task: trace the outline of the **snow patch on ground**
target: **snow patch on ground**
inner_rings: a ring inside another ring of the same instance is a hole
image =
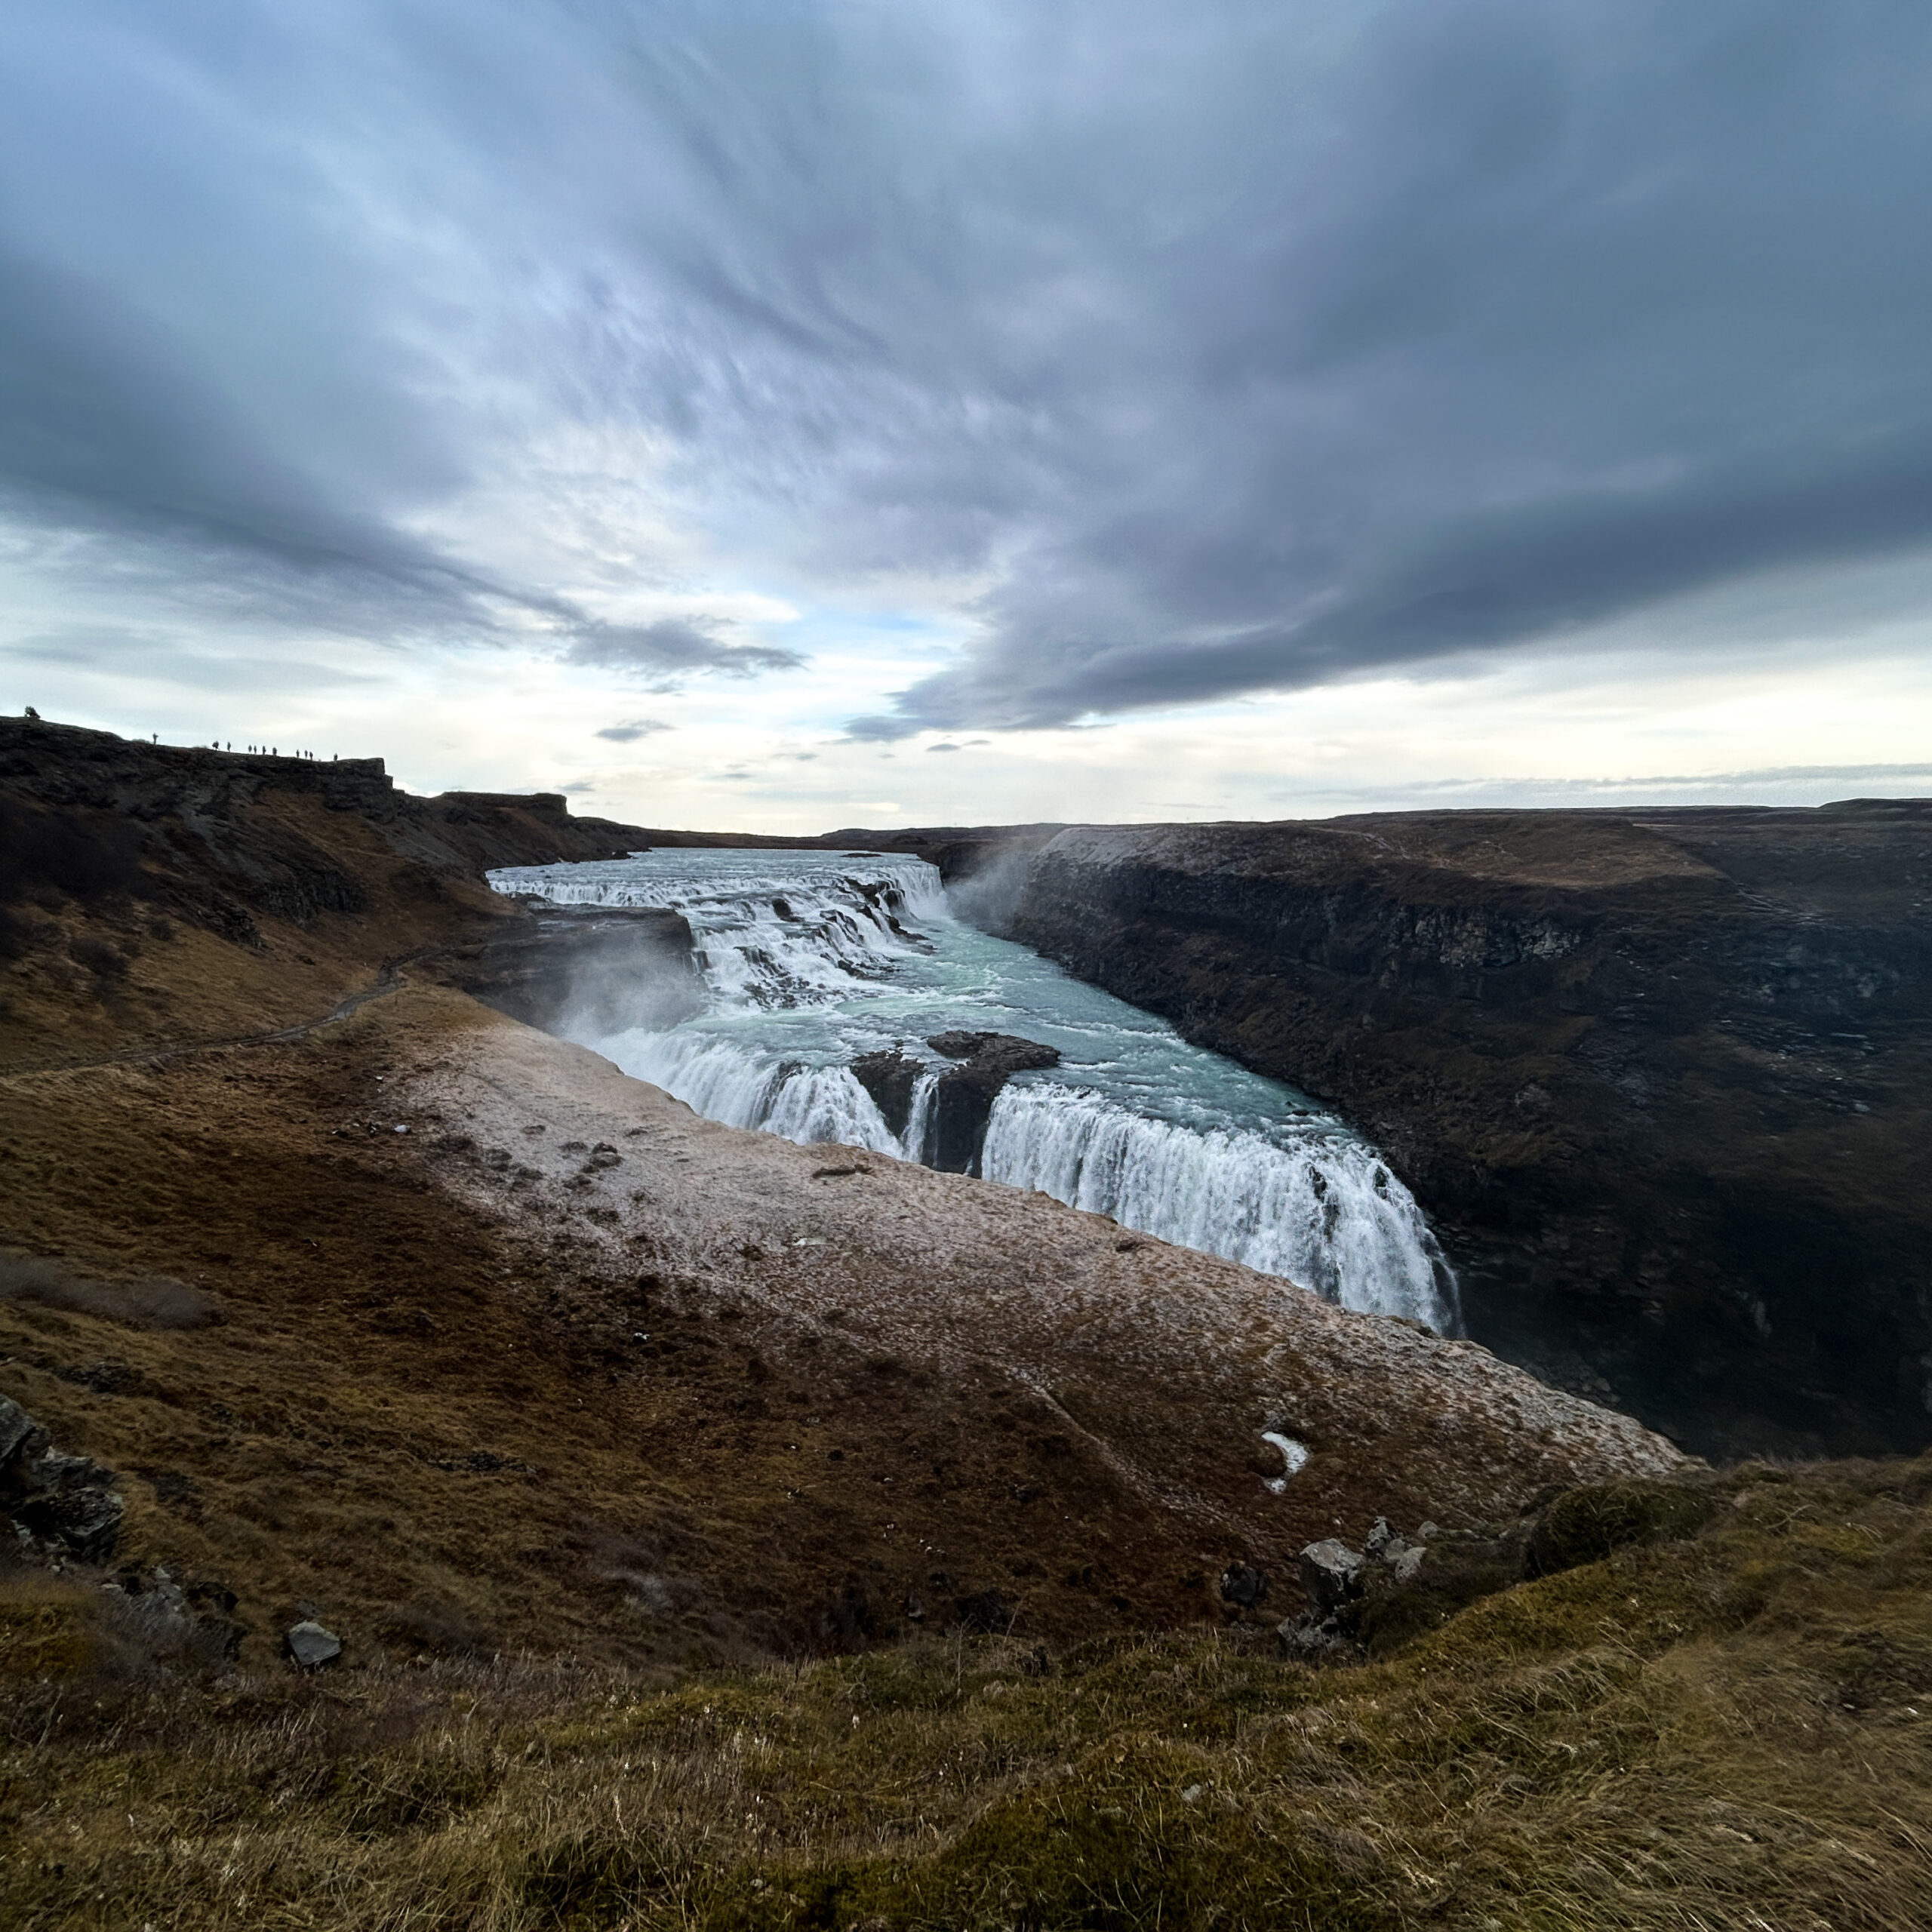
[[[1299,1472],[1308,1463],[1311,1453],[1305,1444],[1280,1432],[1263,1431],[1260,1439],[1278,1450],[1283,1458],[1285,1470],[1281,1477],[1264,1478],[1266,1486],[1271,1494],[1279,1494],[1284,1493],[1289,1479]]]

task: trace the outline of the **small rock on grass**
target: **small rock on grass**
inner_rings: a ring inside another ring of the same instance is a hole
[[[1331,1614],[1361,1593],[1364,1555],[1332,1537],[1307,1546],[1300,1555],[1299,1566],[1302,1584],[1312,1604],[1322,1614]]]
[[[1223,1601],[1243,1610],[1251,1608],[1265,1599],[1269,1593],[1269,1580],[1264,1571],[1243,1563],[1230,1564],[1220,1579],[1220,1592]]]
[[[285,1632],[285,1645],[291,1660],[300,1669],[310,1671],[333,1663],[340,1657],[343,1648],[340,1639],[318,1622],[311,1620],[297,1623]]]

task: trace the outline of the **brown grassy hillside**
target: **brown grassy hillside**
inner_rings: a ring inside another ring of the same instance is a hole
[[[256,1672],[207,1686],[139,1662],[94,1593],[18,1583],[0,1596],[0,1671],[6,1672],[0,1912],[23,1927],[488,1928],[608,1927],[1441,1928],[1538,1932],[1908,1932],[1925,1925],[1932,1886],[1932,1467],[1922,1462],[1789,1471],[1754,1466],[1702,1486],[1715,1509],[1693,1539],[1640,1546],[1487,1599],[1379,1662],[1323,1671],[1276,1660],[1268,1646],[1211,1633],[1103,1639],[1045,1656],[1011,1639],[959,1637],[789,1670],[700,1675],[672,1687],[636,1674],[508,1657],[368,1669],[306,1681]]]
[[[480,864],[601,849],[624,832],[498,801],[408,801],[380,783],[185,764],[77,734],[0,772],[0,803],[37,841],[8,875],[13,950],[0,1028],[0,1392],[112,1477],[126,1514],[100,1563],[44,1543],[0,1574],[0,1923],[38,1927],[721,1926],[1903,1927],[1924,1922],[1928,1475],[1922,1463],[1702,1472],[1638,1425],[1407,1324],[1343,1314],[1286,1284],[966,1177],[728,1130],[460,993],[478,938],[521,915],[482,892]],[[1378,1604],[1332,1669],[1283,1660],[1272,1626],[1300,1608],[1296,1552],[1380,1515],[1451,1532],[1540,1524],[1536,1581],[1456,1565],[1454,1536],[1432,1543],[1420,1592]],[[306,1617],[341,1637],[341,1660],[310,1677],[283,1657],[285,1632]],[[1287,1429],[1312,1454],[1281,1493],[1261,1430]],[[1224,1599],[1230,1565],[1268,1576],[1265,1601]],[[1574,1511],[1617,1532],[1550,1540]]]

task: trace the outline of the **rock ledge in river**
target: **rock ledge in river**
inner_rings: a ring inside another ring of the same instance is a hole
[[[979,1171],[993,1102],[1013,1073],[1058,1066],[1061,1055],[1051,1046],[1000,1032],[955,1030],[931,1036],[926,1043],[937,1054],[959,1063],[940,1075],[923,1146],[915,1152],[925,1163],[942,1171],[977,1174]],[[915,1091],[925,1067],[899,1048],[865,1054],[852,1063],[852,1073],[877,1104],[890,1131],[903,1139],[910,1124]]]

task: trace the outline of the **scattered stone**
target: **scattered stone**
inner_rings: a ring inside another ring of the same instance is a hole
[[[1318,1620],[1305,1614],[1303,1617],[1284,1620],[1277,1628],[1277,1636],[1282,1656],[1294,1660],[1310,1663],[1323,1661],[1345,1645],[1346,1640],[1340,1625],[1333,1619]]]
[[[237,1656],[245,1632],[235,1614],[238,1601],[235,1593],[218,1583],[198,1580],[179,1584],[165,1565],[146,1570],[132,1564],[125,1566],[101,1587],[109,1601],[117,1604],[123,1625],[151,1652],[187,1653],[208,1663],[227,1663]]]
[[[337,1662],[343,1650],[341,1640],[315,1620],[306,1620],[291,1626],[285,1634],[285,1646],[290,1658],[300,1669],[314,1670]]]
[[[1405,1584],[1413,1582],[1420,1573],[1427,1554],[1424,1546],[1405,1545],[1386,1560],[1393,1580],[1397,1584]]]
[[[1300,1580],[1311,1604],[1324,1617],[1333,1614],[1361,1595],[1364,1557],[1336,1539],[1330,1538],[1305,1546],[1298,1562]]]
[[[1393,1583],[1403,1585],[1412,1581],[1419,1573],[1427,1552],[1420,1543],[1413,1545],[1390,1528],[1385,1518],[1377,1518],[1365,1542],[1365,1553],[1370,1559],[1384,1566]]]
[[[1308,1545],[1300,1554],[1298,1567],[1309,1607],[1300,1617],[1284,1620],[1276,1630],[1284,1656],[1314,1661],[1341,1651],[1355,1655],[1430,1627],[1461,1605],[1520,1577],[1524,1573],[1522,1550],[1527,1527],[1499,1537],[1452,1533],[1448,1547],[1469,1546],[1469,1557],[1444,1572],[1444,1546],[1408,1541],[1382,1518],[1375,1519],[1360,1552],[1333,1537]],[[1432,1524],[1426,1527],[1438,1539],[1446,1534]],[[1430,1581],[1421,1583],[1426,1563]]]

